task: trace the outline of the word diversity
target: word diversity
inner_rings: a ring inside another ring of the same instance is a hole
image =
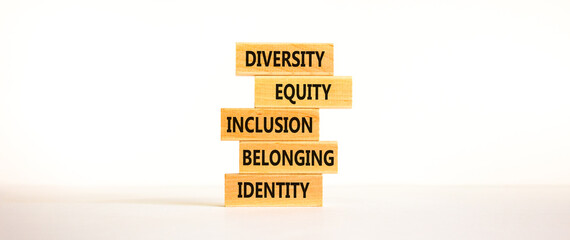
[[[225,207],[242,206],[306,206],[321,207],[323,200],[322,174],[338,173],[338,145],[336,141],[319,141],[319,108],[352,108],[352,77],[343,77],[333,76],[333,44],[307,43],[236,43],[236,76],[255,76],[255,108],[221,108],[221,140],[239,140],[239,174],[225,174]]]

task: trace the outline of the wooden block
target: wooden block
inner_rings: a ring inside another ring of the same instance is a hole
[[[246,206],[279,206],[283,207],[302,206],[322,207],[322,174],[225,174],[225,207]]]
[[[255,79],[255,108],[266,107],[306,108],[352,108],[352,77],[316,76],[257,76]]]
[[[271,109],[221,108],[221,140],[318,140],[319,136],[319,113],[318,109]]]
[[[337,157],[338,145],[336,141],[301,141],[281,142],[259,141],[240,141],[239,161],[239,169],[240,173],[338,173]]]
[[[333,44],[323,43],[236,43],[236,75],[319,75],[332,76],[334,72],[333,55]]]

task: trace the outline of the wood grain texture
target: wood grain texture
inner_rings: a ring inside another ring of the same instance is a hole
[[[236,43],[236,75],[315,75],[332,76],[334,73],[334,59],[333,44],[327,43]],[[255,64],[252,66],[247,66],[248,62],[252,63],[254,56],[246,53],[251,50],[255,55]],[[316,54],[304,54],[308,52],[317,52],[322,54],[320,60]],[[263,52],[264,55],[258,55],[257,51]],[[288,62],[283,60],[288,58]],[[300,64],[295,67],[295,63]]]
[[[225,207],[250,206],[295,207],[293,206],[322,207],[322,175],[318,174],[225,174]]]
[[[330,76],[257,76],[255,79],[255,108],[273,107],[292,108],[352,108],[352,77],[348,76],[344,77]]]
[[[319,109],[263,109],[241,108],[221,108],[221,140],[314,140],[318,140],[319,136]]]
[[[239,169],[240,173],[338,173],[338,168],[337,157],[338,145],[336,141],[292,141],[286,142],[264,141],[240,141],[239,152]]]

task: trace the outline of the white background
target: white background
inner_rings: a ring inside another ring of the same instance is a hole
[[[568,1],[478,1],[458,3],[454,1],[302,1],[260,2],[123,1],[0,1],[0,184],[97,185],[223,185],[223,173],[238,172],[238,142],[220,142],[220,107],[253,107],[253,77],[235,77],[235,42],[327,42],[335,45],[335,76],[353,76],[353,108],[348,110],[321,110],[321,140],[337,140],[339,144],[339,175],[325,175],[325,185],[382,184],[570,184],[570,5]]]

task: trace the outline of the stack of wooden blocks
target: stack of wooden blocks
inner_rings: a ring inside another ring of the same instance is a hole
[[[333,77],[333,44],[257,43],[236,43],[236,75],[255,76],[255,108],[221,108],[221,140],[239,140],[239,174],[225,174],[225,206],[322,206],[323,187],[321,174],[338,172],[338,146],[336,141],[319,141],[319,108],[352,108],[352,77]]]

